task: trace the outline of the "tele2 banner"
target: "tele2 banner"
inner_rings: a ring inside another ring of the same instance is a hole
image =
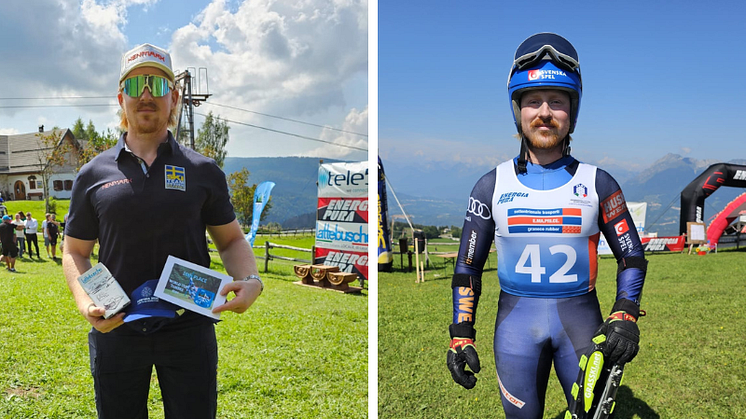
[[[320,165],[318,176],[318,198],[314,263],[340,267],[341,272],[356,273],[367,280],[368,277],[368,266],[367,249],[369,240],[368,227],[368,162],[354,162],[352,163],[332,163]]]

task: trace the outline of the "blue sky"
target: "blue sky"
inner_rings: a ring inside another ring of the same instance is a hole
[[[434,164],[447,161],[487,167],[517,155],[519,147],[507,99],[506,81],[516,47],[527,37],[538,32],[557,32],[572,42],[578,51],[583,75],[584,92],[573,143],[573,155],[584,161],[642,170],[669,152],[692,158],[725,161],[746,157],[744,102],[746,87],[741,74],[746,57],[741,46],[746,39],[746,3],[735,1],[713,2],[689,1],[646,2],[640,1],[611,2],[579,1],[533,2],[471,1],[463,2],[382,0],[378,2],[378,50],[379,152],[385,163]]]
[[[3,57],[0,76],[5,82],[0,92],[0,135],[34,132],[38,126],[69,128],[79,116],[87,123],[90,119],[99,131],[118,125],[116,95],[120,57],[126,51],[141,43],[148,42],[170,50],[176,72],[189,68],[207,68],[210,98],[204,105],[195,109],[196,132],[209,111],[231,121],[231,139],[227,145],[228,157],[287,156],[311,156],[353,161],[367,159],[367,136],[368,126],[368,5],[366,0],[199,0],[5,0],[0,3],[0,51]],[[254,125],[297,135],[285,135],[239,124]],[[72,96],[83,96],[90,99],[68,99]],[[283,118],[269,118],[259,113]],[[287,119],[310,123],[301,124]]]

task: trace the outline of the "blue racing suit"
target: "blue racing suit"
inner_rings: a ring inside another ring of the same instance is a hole
[[[539,418],[543,415],[545,395],[552,361],[568,402],[573,398],[569,392],[578,375],[580,355],[587,350],[596,331],[603,321],[595,288],[597,273],[597,249],[600,233],[604,235],[620,266],[617,276],[617,299],[627,299],[639,305],[645,272],[639,261],[644,259],[643,248],[619,186],[608,173],[594,166],[581,163],[569,156],[545,166],[528,163],[527,173],[517,174],[516,159],[505,162],[481,178],[472,190],[466,215],[453,280],[453,323],[474,323],[482,284],[482,272],[494,239],[498,260],[498,277],[501,289],[494,338],[495,360],[503,407],[508,418]]]

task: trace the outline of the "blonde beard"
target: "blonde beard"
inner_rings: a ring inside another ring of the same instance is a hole
[[[559,127],[561,126],[553,119],[548,123],[554,128],[549,131],[538,130],[537,127],[544,124],[542,121],[537,118],[532,121],[529,125],[528,130],[522,130],[525,138],[529,147],[538,150],[552,150],[558,147],[563,147],[563,139],[567,138],[568,145],[572,139],[567,131],[563,130],[562,136]],[[517,138],[521,139],[521,135],[516,135]]]
[[[525,136],[528,142],[529,147],[536,149],[543,150],[550,150],[562,145],[562,140],[557,132],[538,132],[534,131],[524,133]]]
[[[180,97],[176,104],[171,110],[167,123],[168,128],[174,128],[178,123],[179,113],[181,109],[181,99]],[[120,127],[122,131],[129,131],[129,122],[126,114],[122,108],[118,109],[118,114],[120,118]]]

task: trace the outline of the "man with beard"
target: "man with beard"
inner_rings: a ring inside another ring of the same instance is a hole
[[[482,286],[482,273],[493,239],[498,253],[498,277],[501,290],[493,346],[503,408],[507,418],[542,418],[549,375],[553,363],[568,402],[574,399],[571,392],[579,371],[579,358],[593,345],[592,338],[604,335],[603,349],[610,362],[627,363],[638,353],[639,331],[636,323],[647,264],[639,238],[617,182],[606,171],[578,161],[570,155],[570,135],[575,128],[582,94],[582,84],[577,52],[566,38],[550,33],[539,33],[528,38],[517,48],[508,81],[509,99],[522,149],[517,157],[501,164],[479,180],[471,193],[453,279],[453,323],[449,329],[452,340],[447,356],[447,365],[455,381],[469,390],[475,386],[480,365],[476,350],[474,322]],[[597,272],[597,247],[600,233],[604,234],[618,262],[616,301],[608,318],[603,320],[595,287]]]
[[[179,98],[169,52],[149,44],[142,44],[122,56],[118,98],[123,132],[117,145],[94,158],[80,170],[73,188],[63,254],[63,266],[67,281],[81,315],[93,326],[89,334],[90,359],[99,419],[147,418],[148,392],[154,365],[158,376],[166,418],[215,418],[217,406],[217,346],[214,322],[209,318],[154,298],[152,292],[170,254],[208,268],[210,264],[205,230],[211,235],[228,274],[235,279],[221,290],[222,296],[234,291],[234,299],[213,309],[214,313],[225,311],[246,312],[263,290],[252,251],[240,228],[230,201],[225,175],[214,161],[178,144],[168,128],[176,125]],[[97,239],[100,245],[99,258],[130,297],[132,304],[121,313],[104,320],[105,309],[95,305],[76,279],[91,268],[90,257]]]

